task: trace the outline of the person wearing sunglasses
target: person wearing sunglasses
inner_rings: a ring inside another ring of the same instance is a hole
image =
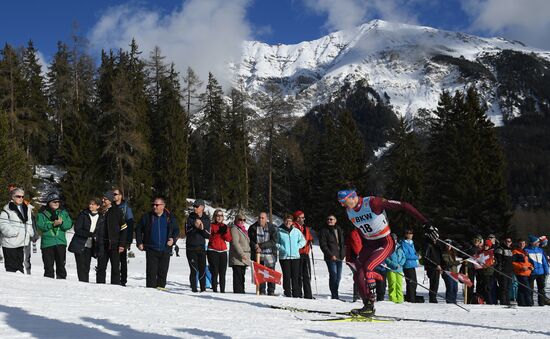
[[[353,313],[367,317],[373,316],[375,312],[374,303],[376,299],[376,281],[381,279],[381,275],[375,272],[375,268],[384,262],[387,257],[392,254],[395,248],[395,243],[392,237],[386,210],[405,212],[413,217],[423,225],[426,236],[431,239],[439,239],[438,229],[429,224],[427,219],[411,205],[407,203],[371,196],[361,198],[353,188],[338,191],[337,198],[341,205],[346,208],[347,217],[360,232],[363,239],[363,247],[356,261],[354,279],[358,286],[364,304],[362,308],[352,310]]]
[[[251,252],[249,236],[245,226],[246,218],[243,214],[238,214],[235,218],[232,228],[230,226],[231,239],[229,251],[229,265],[232,269],[233,273],[233,292],[245,294],[245,275],[247,266],[249,266],[251,261],[250,258]]]
[[[497,282],[498,286],[498,296],[501,305],[510,305],[510,290],[512,283],[512,277],[514,273],[513,268],[513,261],[512,259],[513,255],[512,240],[510,237],[506,237],[503,242],[499,244],[495,250],[495,258],[496,264],[495,268],[499,271],[505,273],[505,275],[499,274],[496,275]]]
[[[226,242],[231,242],[231,234],[227,226],[224,222],[224,214],[222,210],[218,209],[214,211],[214,212],[211,224],[211,232],[208,244],[207,255],[212,281],[212,288],[214,292],[218,292],[218,282],[219,284],[219,290],[221,293],[225,293],[225,279],[228,261],[228,250]]]
[[[57,192],[50,192],[46,198],[46,206],[42,207],[37,216],[37,227],[42,233],[41,246],[42,258],[44,265],[44,277],[54,278],[54,263],[55,265],[55,277],[58,279],[66,279],[67,273],[65,268],[67,240],[66,239],[66,231],[72,228],[73,223],[67,211],[61,207],[60,197]]]
[[[14,188],[10,193],[10,202],[4,206],[0,212],[0,243],[4,256],[4,265],[7,272],[15,272],[19,271],[23,273],[24,247],[29,245],[34,234],[32,223],[32,205],[28,205],[24,204],[24,190],[20,188]]]
[[[140,251],[146,251],[146,287],[151,288],[165,288],[166,285],[172,247],[176,241],[179,235],[179,228],[176,221],[176,217],[166,209],[165,197],[158,196],[153,200],[151,212],[145,213],[136,227],[136,240],[137,246]]]
[[[329,215],[326,220],[326,226],[321,229],[319,233],[319,241],[320,247],[324,255],[324,259],[327,265],[329,273],[329,286],[331,293],[331,299],[339,299],[339,295],[338,291],[341,278],[342,266],[342,262],[346,253],[345,248],[345,240],[342,228],[337,223],[337,218],[333,215]]]
[[[185,228],[186,232],[186,252],[187,258],[190,268],[190,276],[189,274],[190,285],[193,292],[198,292],[197,285],[197,273],[199,277],[200,291],[203,292],[206,290],[206,239],[210,239],[210,218],[204,213],[205,207],[205,202],[201,199],[196,199],[193,204],[193,212],[191,212],[187,220]]]
[[[116,187],[112,189],[114,198],[113,205],[121,209],[127,226],[127,236],[126,247],[124,251],[120,253],[120,263],[121,285],[126,287],[127,279],[127,274],[128,260],[129,254],[133,254],[130,250],[133,241],[134,235],[134,218],[132,209],[129,205],[127,200],[124,199],[123,191],[120,188]]]
[[[260,264],[269,268],[274,269],[277,261],[277,243],[279,234],[276,226],[268,221],[268,214],[265,212],[261,212],[258,217],[258,220],[249,227],[248,232],[250,241],[250,245],[253,255],[252,260],[256,260],[257,256],[260,255]],[[275,283],[270,282],[260,284],[260,294],[264,295],[275,296]]]
[[[96,248],[95,250],[98,256],[97,260],[96,283],[106,283],[106,271],[109,261],[111,265],[111,279],[110,283],[116,285],[120,285],[120,255],[125,249],[127,238],[127,226],[122,211],[117,207],[112,205],[115,200],[113,191],[108,191],[103,194],[102,201],[102,206],[100,212],[104,218],[104,222],[98,226]]]

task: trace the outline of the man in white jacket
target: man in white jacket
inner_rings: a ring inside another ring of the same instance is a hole
[[[10,202],[4,206],[0,213],[0,244],[2,248],[4,256],[4,264],[7,272],[15,272],[19,271],[23,273],[24,247],[30,244],[31,238],[34,234],[32,223],[32,206],[24,204],[24,190],[20,188],[15,188],[10,193]]]

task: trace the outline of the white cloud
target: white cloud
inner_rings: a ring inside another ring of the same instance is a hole
[[[510,39],[516,39],[533,46],[550,49],[550,0],[462,0],[462,6],[466,13],[470,15],[472,22],[470,29],[474,31],[485,32],[491,34],[498,34]]]
[[[146,57],[155,46],[159,46],[167,61],[175,63],[178,70],[182,72],[189,66],[193,68],[204,81],[207,77],[208,72],[212,71],[223,84],[227,85],[230,77],[226,65],[229,60],[240,60],[242,42],[250,37],[250,26],[246,19],[246,9],[251,0],[191,0],[183,2],[181,7],[166,15],[139,7],[126,5],[111,8],[106,11],[91,31],[89,38],[93,48],[98,50],[103,48],[110,49],[126,48],[134,37]]]
[[[417,16],[414,10],[414,6],[420,3],[430,3],[432,0],[303,0],[306,6],[310,9],[319,14],[327,14],[327,20],[324,26],[329,30],[339,30],[351,28],[359,25],[371,19],[378,18],[389,21],[405,23],[417,23]]]

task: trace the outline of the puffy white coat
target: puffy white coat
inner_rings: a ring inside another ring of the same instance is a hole
[[[8,248],[16,248],[25,246],[30,244],[31,238],[34,234],[32,223],[32,213],[33,205],[27,205],[27,222],[25,223],[21,220],[16,212],[9,209],[9,204],[6,204],[0,212],[0,246]]]

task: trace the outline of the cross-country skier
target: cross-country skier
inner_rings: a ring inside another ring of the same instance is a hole
[[[404,211],[423,224],[423,228],[426,236],[431,239],[439,238],[438,229],[430,225],[425,217],[416,210],[411,204],[372,196],[366,197],[359,197],[354,189],[346,189],[338,192],[338,200],[345,209],[350,220],[362,236],[363,246],[355,263],[354,281],[357,285],[364,304],[363,308],[351,310],[353,314],[369,317],[373,316],[375,312],[374,305],[376,298],[376,280],[383,278],[374,269],[384,261],[395,250],[395,243],[391,236],[391,231],[385,210]]]

